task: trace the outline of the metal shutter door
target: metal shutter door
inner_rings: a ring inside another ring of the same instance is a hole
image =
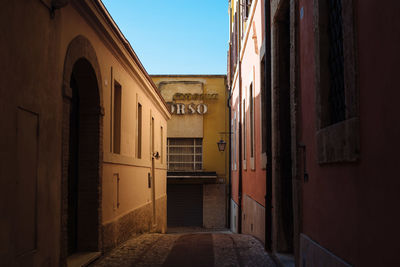
[[[169,227],[184,226],[203,226],[203,185],[173,184],[169,184],[167,187],[167,196],[168,200],[167,205],[167,222]]]

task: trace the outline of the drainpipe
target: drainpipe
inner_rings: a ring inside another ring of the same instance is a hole
[[[264,68],[265,76],[266,104],[266,108],[264,111],[267,117],[266,124],[267,124],[266,143],[267,162],[266,171],[266,184],[265,207],[265,247],[267,251],[272,251],[272,234],[273,230],[272,227],[272,146],[272,137],[271,98],[272,93],[271,76],[271,29],[270,0],[265,0],[264,6],[265,10],[265,61]]]
[[[228,181],[228,185],[229,183],[228,190],[228,212],[227,221],[227,225],[231,230],[231,207],[230,203],[231,203],[232,194],[231,185],[232,187],[231,179],[231,175],[232,157],[231,159],[232,154],[231,152],[232,147],[231,136],[232,132],[231,117],[231,99],[232,95],[231,92],[231,87],[232,86],[228,85],[228,95],[227,105],[229,113],[229,156]]]

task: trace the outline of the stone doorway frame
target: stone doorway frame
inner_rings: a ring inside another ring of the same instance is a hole
[[[62,83],[62,156],[61,205],[60,258],[61,266],[65,266],[68,254],[68,177],[69,155],[70,108],[72,97],[72,90],[70,87],[70,81],[75,63],[80,59],[84,58],[89,62],[95,73],[97,81],[98,93],[99,101],[98,106],[94,108],[93,112],[98,115],[99,120],[97,124],[99,141],[98,148],[98,176],[97,184],[94,185],[96,198],[97,214],[97,238],[96,251],[102,251],[102,225],[101,221],[102,217],[101,203],[102,195],[102,173],[103,151],[103,118],[104,114],[102,88],[102,82],[100,69],[95,50],[88,39],[80,35],[72,40],[68,46],[64,62],[63,78]]]
[[[286,250],[292,250],[293,243],[293,239],[290,240],[290,230],[293,230],[293,217],[288,221],[285,204],[291,205],[290,210],[293,211],[293,206],[291,201],[285,201],[289,196],[285,195],[288,186],[290,186],[290,198],[293,196],[291,184],[283,185],[284,177],[284,170],[281,164],[285,156],[281,150],[284,145],[288,140],[292,141],[290,131],[290,137],[283,137],[281,133],[288,129],[281,130],[282,119],[280,117],[282,114],[282,106],[284,107],[290,118],[292,120],[290,112],[287,108],[291,109],[290,92],[291,87],[290,72],[291,65],[290,60],[290,0],[281,0],[276,9],[272,15],[271,28],[271,32],[273,37],[271,42],[272,48],[271,55],[272,59],[272,105],[271,109],[272,113],[272,193],[272,206],[274,207],[272,217],[272,248],[274,253],[290,253]],[[287,79],[281,77],[281,70]],[[281,84],[284,79],[288,84],[285,83]],[[282,96],[283,90],[287,92]],[[290,152],[290,161],[292,157]]]

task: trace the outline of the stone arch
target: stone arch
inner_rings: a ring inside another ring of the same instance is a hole
[[[76,202],[80,199],[79,205],[76,203],[77,217],[81,216],[80,221],[85,223],[78,224],[81,232],[87,231],[83,237],[75,237],[76,251],[101,251],[102,247],[101,224],[101,203],[103,150],[102,145],[103,117],[104,113],[103,109],[102,82],[100,69],[95,50],[87,38],[78,36],[70,42],[65,56],[62,86],[63,109],[62,122],[62,145],[61,218],[61,249],[60,253],[61,263],[65,263],[67,257],[71,253],[68,239],[71,243],[70,229],[71,191],[70,167],[72,163],[71,134],[72,129],[71,118],[74,106],[74,100],[79,93],[80,100],[84,104],[79,104],[78,123],[77,136],[84,139],[81,143],[88,144],[82,148],[79,144],[77,155],[79,162],[76,167],[78,175],[76,179],[78,187],[76,195]],[[93,137],[90,142],[88,136]],[[83,209],[81,203],[85,203]]]
[[[70,79],[73,69],[74,64],[78,59],[83,58],[87,59],[91,64],[96,74],[100,98],[99,103],[99,107],[103,107],[103,98],[101,84],[101,75],[100,68],[98,62],[96,53],[93,47],[89,41],[83,36],[79,35],[72,40],[69,44],[64,62],[63,82],[62,86],[63,90],[63,98],[72,98],[72,91],[70,87]]]

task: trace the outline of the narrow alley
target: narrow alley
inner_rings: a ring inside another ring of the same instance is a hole
[[[228,231],[224,232],[184,233],[158,234],[158,233],[145,234],[134,237],[97,260],[89,266],[94,267],[133,266],[159,266],[170,267],[189,266],[196,267],[205,266],[209,267],[214,266],[262,266],[271,267],[276,266],[274,262],[265,250],[260,242],[252,236],[240,234],[233,234]]]
[[[400,174],[400,128],[398,79],[400,71],[400,1],[354,0],[212,0],[127,1],[117,0],[3,0],[0,18],[0,76],[0,153],[0,267],[134,267],[138,266],[185,267],[270,267],[373,267],[400,266],[400,212]]]

